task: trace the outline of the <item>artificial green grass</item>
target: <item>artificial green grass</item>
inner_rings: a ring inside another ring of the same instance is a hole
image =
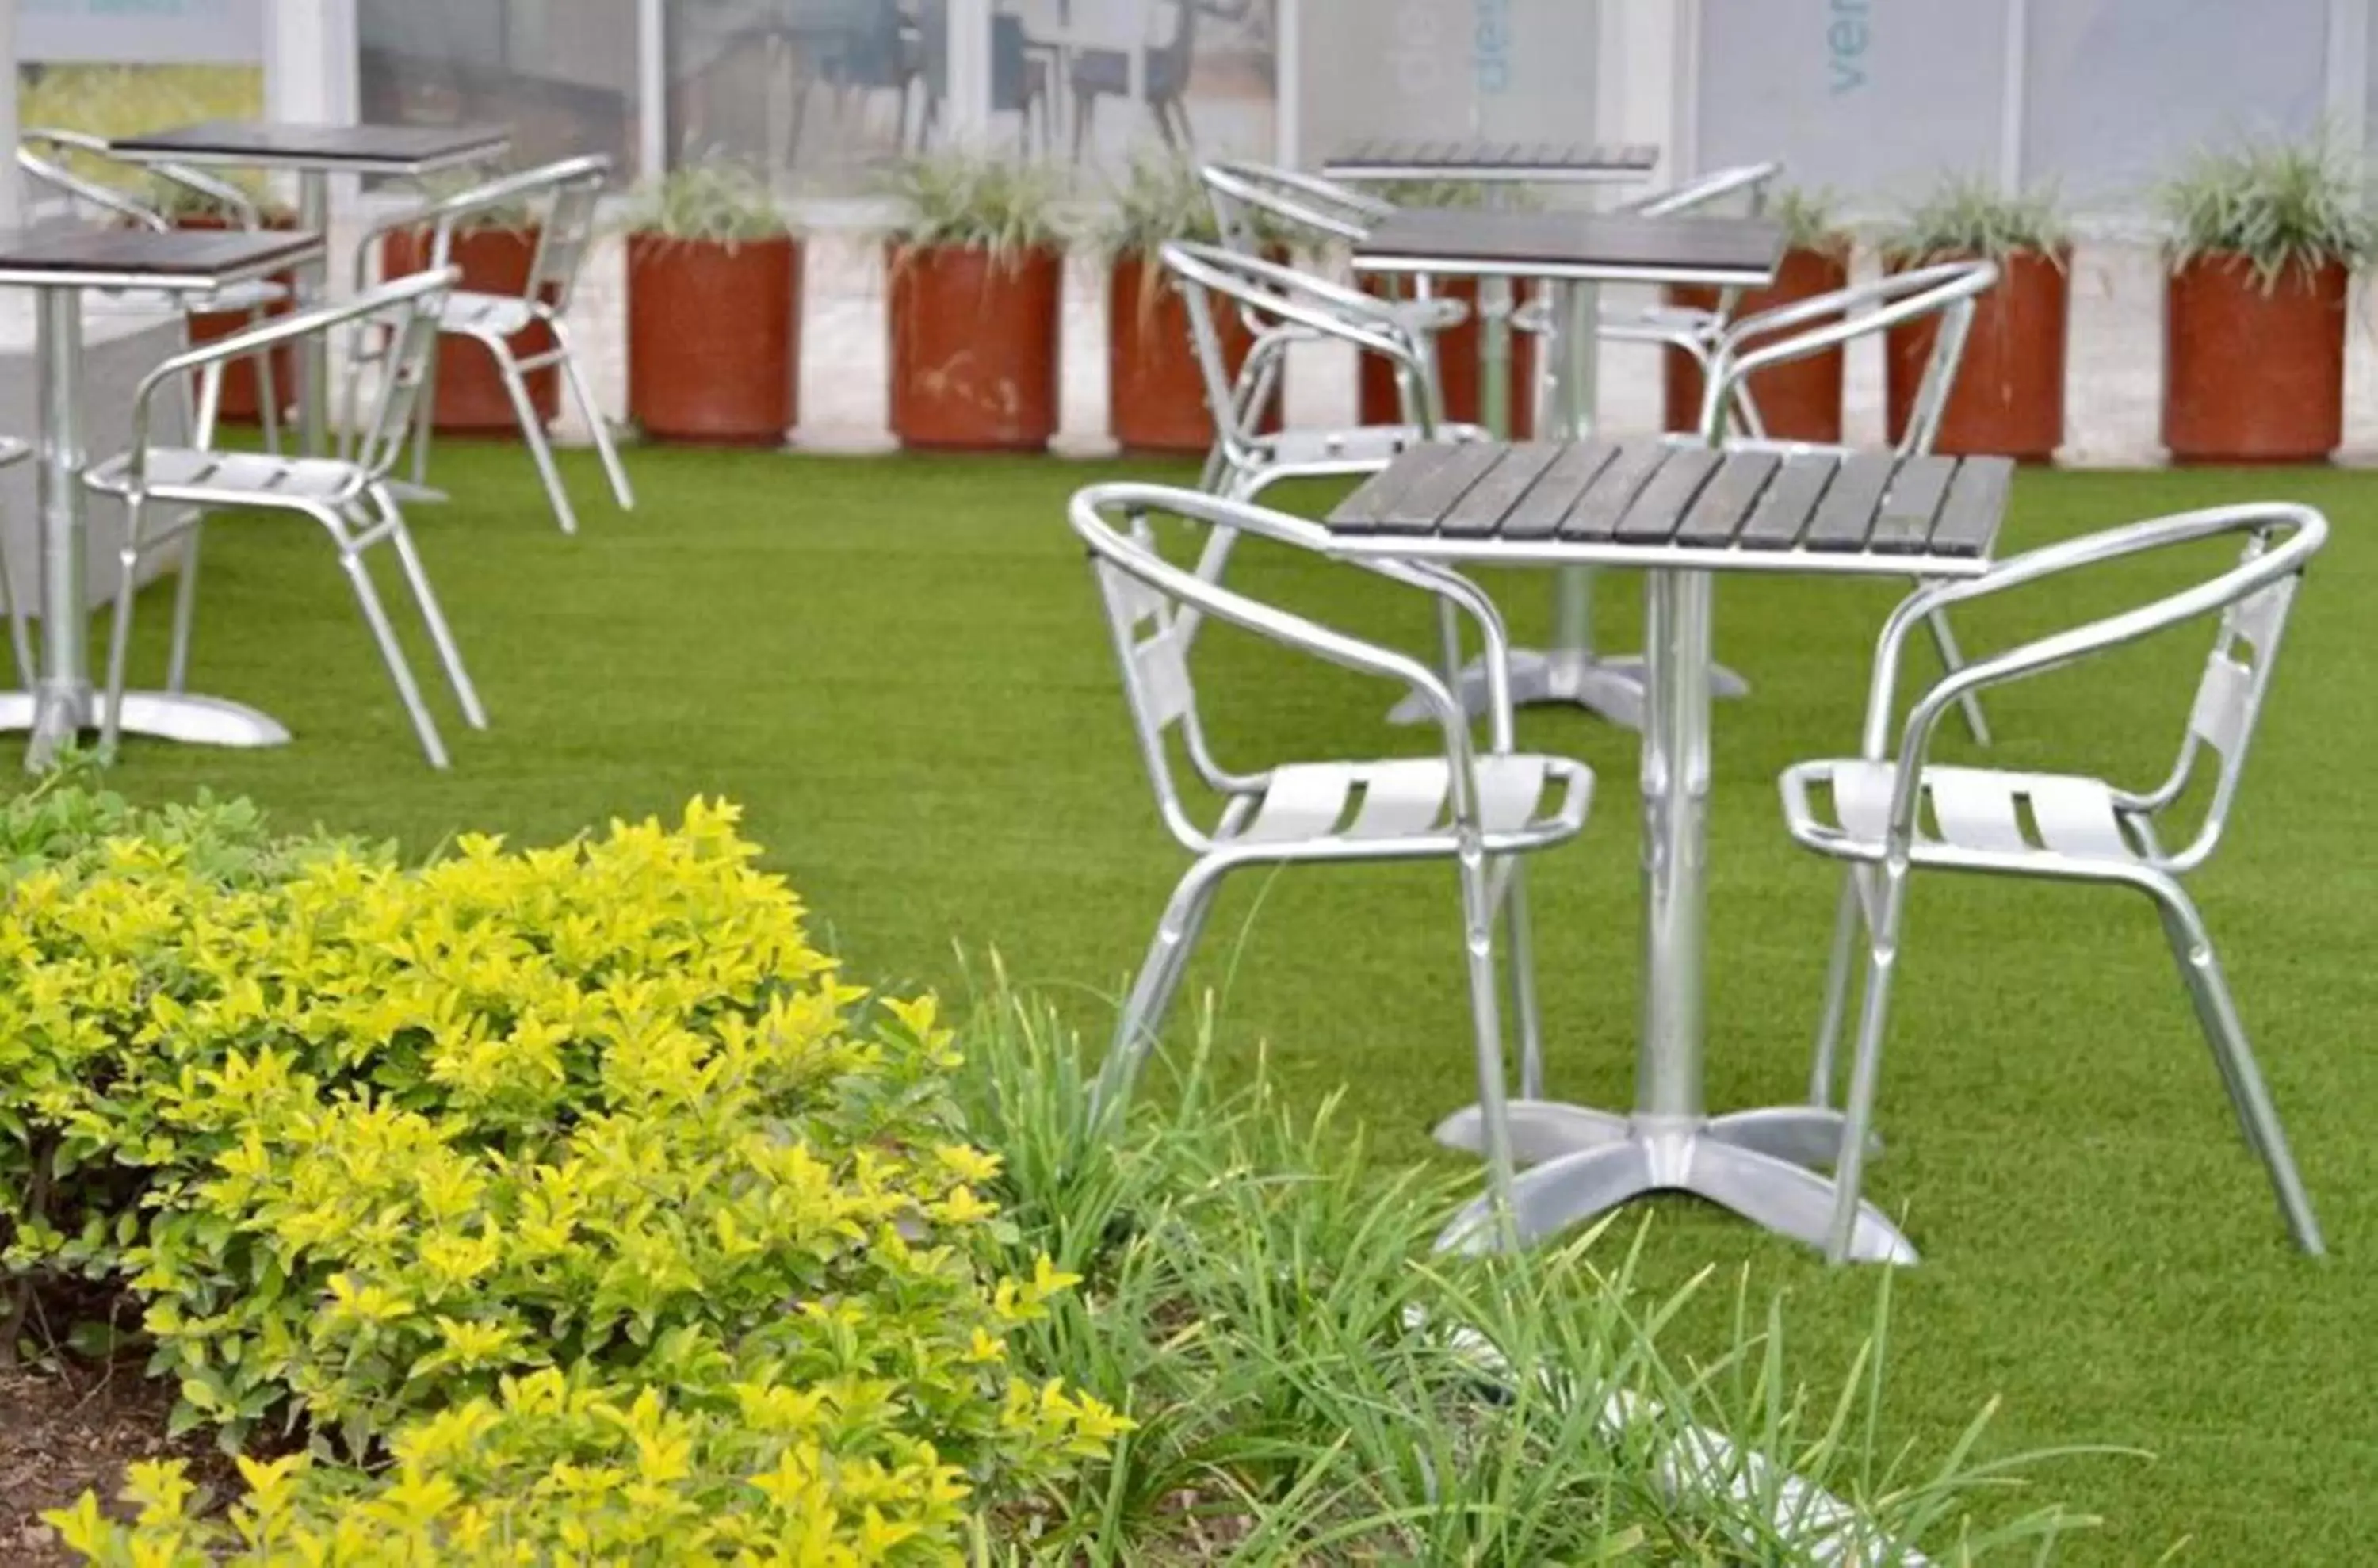
[[[585,534],[559,537],[518,450],[445,443],[436,467],[458,501],[414,509],[414,527],[496,726],[464,730],[414,637],[457,765],[442,777],[423,765],[324,541],[291,520],[227,518],[209,539],[193,685],[281,716],[297,741],[263,754],[128,743],[116,781],[149,800],[209,788],[254,795],[283,821],[397,837],[417,852],[466,827],[548,840],[613,815],[672,811],[694,791],[732,796],[861,977],[956,984],[963,949],[998,948],[1018,981],[1054,988],[1094,1039],[1183,860],[1155,820],[1064,498],[1092,479],[1189,471],[1019,461],[825,460],[646,450],[631,454],[642,505],[612,511],[591,463],[570,464]],[[2230,837],[2196,885],[2330,1238],[2329,1260],[2297,1257],[2230,1117],[2146,902],[2120,893],[1936,876],[1916,882],[1880,1102],[1890,1147],[1868,1190],[1905,1220],[1927,1261],[1895,1283],[1892,1419],[1939,1448],[1991,1396],[2003,1396],[1992,1451],[2073,1441],[2133,1445],[2156,1455],[2060,1460],[2035,1485],[2108,1519],[2068,1561],[2146,1562],[2184,1538],[2188,1562],[2356,1562],[2378,1535],[2378,1422],[2370,1416],[2378,1059],[2364,1033],[2378,978],[2366,959],[2377,878],[2362,804],[2378,760],[2378,693],[2359,608],[2378,587],[2366,474],[2024,475],[2005,548],[2215,501],[2278,496],[2324,507],[2336,529],[2302,599]],[[1787,761],[1854,747],[1872,635],[1898,585],[1785,580],[1722,585],[1718,649],[1755,687],[1716,714],[1711,839],[1710,1093],[1716,1110],[1799,1096],[1835,882],[1782,833],[1773,778]],[[1268,1049],[1282,1082],[1312,1101],[1341,1088],[1385,1160],[1422,1156],[1433,1117],[1471,1097],[1455,888],[1445,869],[1362,867],[1252,879],[1224,894],[1192,985],[1219,987],[1225,1053]],[[1639,935],[1634,738],[1566,711],[1525,715],[1522,742],[1592,761],[1601,787],[1585,838],[1537,864],[1532,882],[1554,1090],[1612,1107],[1630,1094]],[[2004,763],[2158,778],[2176,744],[2205,639],[2194,633],[1995,699]],[[1201,669],[1227,754],[1248,760],[1411,750],[1424,741],[1379,721],[1389,691],[1217,636]],[[1710,1262],[1789,1291],[1788,1331],[1812,1379],[1832,1377],[1871,1322],[1875,1283],[1686,1200],[1653,1203],[1652,1253],[1674,1280]],[[1426,621],[1386,589],[1326,564],[1250,550],[1232,579],[1424,647]],[[2044,590],[1962,622],[1970,645],[1995,646],[2177,581],[2168,570]],[[1523,640],[1544,627],[1543,583],[1495,580]],[[1636,641],[1633,583],[1603,586],[1604,641]],[[141,657],[160,669],[166,596],[145,599]],[[1278,492],[1305,509],[1327,491]]]

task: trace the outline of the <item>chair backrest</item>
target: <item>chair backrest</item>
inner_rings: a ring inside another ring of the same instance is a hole
[[[1744,197],[1744,212],[1754,217],[1763,212],[1769,186],[1784,171],[1781,162],[1770,161],[1715,170],[1672,187],[1640,196],[1624,204],[1623,211],[1643,216],[1669,216],[1703,211],[1721,201],[1738,196]]]
[[[596,208],[610,174],[610,160],[602,154],[573,156],[530,170],[501,176],[435,204],[426,215],[436,223],[432,266],[443,266],[450,259],[454,237],[472,217],[501,206],[527,205],[538,228],[538,243],[522,290],[522,297],[546,306],[557,314],[567,312],[580,271],[594,241]]]
[[[386,283],[334,309],[344,312],[359,337],[367,332],[385,332],[389,339],[377,358],[381,371],[369,405],[342,443],[375,482],[392,472],[409,437],[437,346],[444,301],[459,279],[459,270],[449,265]]]
[[[1199,171],[1226,245],[1243,255],[1261,255],[1267,242],[1259,213],[1291,225],[1316,243],[1358,240],[1394,211],[1392,204],[1323,177],[1257,163],[1225,162],[1204,164]]]
[[[1442,419],[1423,349],[1383,301],[1270,259],[1194,242],[1169,242],[1160,251],[1162,263],[1185,300],[1193,340],[1219,440],[1234,464],[1250,459],[1259,440],[1260,407],[1236,394],[1238,380],[1229,362],[1213,296],[1231,300],[1257,336],[1251,356],[1278,354],[1299,333],[1316,332],[1385,356],[1396,367],[1407,421],[1431,436]]]
[[[1207,745],[1187,658],[1199,620],[1208,616],[1285,645],[1350,667],[1375,669],[1409,662],[1408,657],[1251,597],[1166,560],[1156,545],[1149,517],[1162,514],[1197,528],[1253,534],[1319,554],[1327,532],[1313,522],[1200,492],[1129,483],[1094,486],[1076,493],[1069,505],[1069,522],[1087,546],[1109,626],[1137,742],[1160,811],[1170,829],[1192,847],[1202,847],[1206,832],[1186,812],[1171,739],[1177,732],[1198,781],[1217,790],[1244,790],[1252,781],[1219,766]]]
[[[1729,415],[1739,410],[1753,437],[1764,436],[1750,400],[1736,395],[1741,385],[1761,368],[1817,354],[1902,324],[1938,317],[1932,350],[1898,449],[1904,456],[1929,452],[1964,354],[1976,298],[1997,283],[1996,263],[1979,259],[1949,261],[1897,272],[1741,318],[1728,326],[1711,354],[1699,428],[1713,445],[1726,439]]]
[[[154,205],[127,191],[78,175],[67,161],[72,154],[107,162],[202,197],[221,211],[234,227],[251,230],[260,227],[263,219],[255,200],[237,186],[197,169],[171,162],[135,165],[114,156],[106,139],[87,133],[46,127],[21,129],[16,161],[21,171],[39,185],[68,199],[155,231],[173,227],[172,220]]]

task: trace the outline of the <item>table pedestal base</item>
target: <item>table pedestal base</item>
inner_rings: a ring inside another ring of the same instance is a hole
[[[286,744],[292,737],[284,726],[258,710],[224,699],[178,693],[132,692],[125,695],[120,728],[125,732],[183,742],[248,748]],[[98,728],[104,717],[105,697],[93,694],[78,701],[18,692],[0,694],[0,731],[30,731],[34,740],[27,757],[28,771],[38,771],[49,765],[58,749],[84,730]]]
[[[1515,707],[1558,703],[1570,703],[1624,728],[1640,730],[1648,680],[1640,656],[1602,656],[1590,647],[1573,646],[1548,650],[1513,649],[1509,657],[1510,692]],[[1472,717],[1483,715],[1486,706],[1486,682],[1482,663],[1472,660],[1459,671],[1456,694]],[[1731,698],[1747,695],[1749,686],[1739,674],[1721,666],[1711,669],[1711,694]],[[1413,725],[1434,717],[1417,698],[1408,698],[1390,711],[1390,722]]]
[[[1512,1205],[1517,1244],[1531,1245],[1605,1210],[1654,1191],[1681,1191],[1720,1204],[1777,1234],[1822,1248],[1831,1227],[1837,1190],[1832,1180],[1808,1167],[1832,1160],[1842,1133],[1840,1113],[1816,1105],[1760,1108],[1713,1117],[1632,1117],[1553,1102],[1515,1100],[1508,1108],[1515,1156],[1531,1167],[1513,1184]],[[1913,1246],[1877,1206],[1862,1201],[1849,1255],[1853,1260],[1908,1264],[1917,1260]],[[1488,1199],[1482,1199],[1463,1208],[1446,1229],[1440,1244],[1469,1252],[1489,1247],[1496,1232]],[[1474,1106],[1454,1114],[1435,1130],[1439,1143],[1472,1152],[1484,1147],[1480,1113]]]

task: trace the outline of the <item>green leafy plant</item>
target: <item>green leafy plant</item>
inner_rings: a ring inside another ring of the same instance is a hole
[[[1765,215],[1783,225],[1788,249],[1812,251],[1831,256],[1845,255],[1854,242],[1839,219],[1839,199],[1831,189],[1785,187],[1772,193]]]
[[[1999,261],[2022,252],[2044,256],[2062,266],[2070,241],[2055,192],[2044,189],[2010,194],[1987,176],[1961,174],[1945,176],[1927,196],[1908,208],[1899,221],[1882,235],[1882,247],[1890,259],[1914,265],[1939,259],[1977,258]]]
[[[1187,158],[1143,156],[1134,158],[1124,179],[1111,188],[1111,203],[1095,236],[1109,254],[1153,257],[1167,242],[1184,240],[1213,244],[1222,241],[1219,220],[1195,161]]]
[[[246,1468],[250,1493],[226,1522],[203,1520],[174,1465],[136,1473],[139,1519],[115,1525],[90,1500],[54,1522],[97,1562],[155,1562],[239,1550],[238,1562],[474,1560],[488,1539],[647,1561],[945,1561],[974,1510],[1019,1503],[1097,1459],[1128,1423],[1100,1402],[1014,1372],[1009,1343],[1074,1283],[1047,1260],[999,1273],[1014,1236],[985,1192],[997,1164],[967,1141],[946,1087],[956,1054],[930,998],[874,997],[808,942],[799,901],[736,835],[732,810],[696,801],[678,825],[615,823],[605,836],[521,852],[475,836],[417,869],[350,842],[272,838],[252,808],[227,802],[153,814],[67,783],[0,816],[7,884],[0,912],[0,1269],[18,1296],[69,1275],[140,1302],[152,1372],[179,1388],[175,1424],[213,1423],[232,1445],[275,1419],[306,1439],[300,1455]]]
[[[1533,1255],[1473,1260],[1434,1253],[1432,1240],[1475,1176],[1381,1166],[1329,1111],[1292,1116],[1260,1067],[1243,1089],[1217,1090],[1208,1026],[1176,1043],[1171,1080],[1141,1096],[1121,1132],[1097,1124],[1078,1044],[1047,1004],[1015,993],[996,971],[968,1028],[956,1088],[963,1108],[1002,1165],[993,1186],[1020,1249],[1083,1280],[1018,1336],[1016,1364],[1113,1404],[1135,1423],[1116,1440],[1111,1466],[1039,1501],[1027,1561],[1351,1564],[1426,1562],[1520,1568],[1549,1562],[1885,1562],[1917,1546],[1945,1561],[2046,1561],[2059,1539],[2095,1522],[2058,1505],[2008,1508],[2002,1490],[2058,1456],[1979,1457],[1988,1411],[1934,1461],[1896,1445],[1880,1419],[1890,1320],[1888,1271],[1880,1280],[1871,1342],[1838,1386],[1811,1390],[1791,1375],[1780,1308],[1738,1285],[1733,1302],[1706,1301],[1702,1278],[1660,1289],[1639,1249],[1607,1227]]]
[[[904,249],[948,247],[985,250],[1002,264],[1016,262],[1028,251],[1063,245],[1067,237],[1057,213],[1061,188],[1054,176],[1041,166],[999,156],[962,151],[942,151],[907,158],[893,165],[883,187],[904,209],[889,235]]]
[[[2166,245],[2166,262],[2173,271],[2203,261],[2226,259],[2251,269],[2266,295],[2289,274],[2336,262],[2355,266],[2371,258],[2378,237],[2363,188],[2341,153],[2324,143],[2250,143],[2201,153],[2160,189],[2160,205],[2173,231]]]
[[[798,233],[793,218],[764,175],[746,163],[722,158],[707,158],[687,163],[640,187],[622,223],[627,232],[661,236],[665,239],[724,247],[730,251],[744,244],[775,239]]]

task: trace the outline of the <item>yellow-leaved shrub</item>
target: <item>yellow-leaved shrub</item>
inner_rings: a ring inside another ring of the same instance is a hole
[[[954,1052],[931,1000],[871,996],[808,941],[798,899],[738,835],[734,809],[696,800],[678,825],[613,823],[606,835],[523,852],[475,837],[421,868],[349,842],[274,839],[250,807],[216,802],[152,814],[67,784],[0,813],[0,1189],[25,1195],[0,1223],[0,1266],[17,1300],[66,1273],[124,1286],[143,1307],[153,1371],[178,1385],[176,1424],[214,1423],[234,1444],[276,1418],[306,1435],[305,1448],[276,1462],[244,1461],[250,1490],[224,1517],[195,1515],[188,1483],[170,1462],[135,1472],[128,1525],[85,1502],[53,1518],[71,1546],[105,1562],[749,1562],[828,1564],[949,1561],[979,1512],[1015,1507],[1103,1453],[1126,1422],[1095,1401],[1010,1376],[1008,1335],[1073,1281],[1049,1268],[1003,1278],[988,1260],[1004,1227],[982,1192],[997,1164],[970,1145],[946,1092]]]

